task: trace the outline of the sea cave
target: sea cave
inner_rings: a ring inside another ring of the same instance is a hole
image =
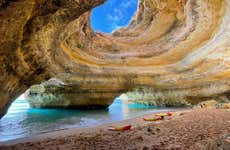
[[[0,137],[0,149],[133,149],[159,149],[224,150],[230,149],[230,0],[81,0],[0,0]]]

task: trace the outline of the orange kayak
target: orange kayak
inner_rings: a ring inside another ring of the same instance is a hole
[[[159,121],[164,119],[164,116],[159,116],[157,117],[148,117],[142,119],[145,121]]]
[[[114,131],[122,131],[131,130],[132,125],[131,127],[131,125],[126,125],[128,126],[111,126],[110,125],[109,130]]]

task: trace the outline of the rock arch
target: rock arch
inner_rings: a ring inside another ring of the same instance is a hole
[[[13,100],[30,86],[60,74],[67,73],[74,77],[76,82],[80,86],[77,90],[80,94],[83,90],[86,94],[106,93],[106,89],[111,88],[109,92],[117,94],[128,90],[137,86],[144,86],[153,88],[163,93],[169,91],[174,91],[179,92],[187,98],[192,101],[205,97],[229,96],[230,86],[230,30],[229,26],[230,18],[230,3],[226,0],[140,0],[138,10],[128,27],[119,30],[110,35],[101,33],[94,33],[90,26],[90,10],[106,1],[104,0],[22,0],[6,1],[4,0],[0,2],[0,65],[0,116],[3,116],[6,111]],[[102,99],[103,94],[99,95]]]

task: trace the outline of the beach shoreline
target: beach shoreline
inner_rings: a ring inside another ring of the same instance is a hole
[[[227,109],[190,109],[178,111],[171,117],[166,117],[164,121],[150,122],[143,121],[143,117],[153,116],[155,113],[148,114],[138,117],[126,120],[101,125],[96,127],[86,128],[80,128],[66,129],[29,137],[9,141],[0,143],[0,149],[50,149],[54,148],[65,149],[73,148],[80,149],[88,149],[92,148],[101,149],[126,149],[128,148],[133,149],[137,148],[138,149],[147,148],[154,149],[186,149],[201,148],[211,140],[215,140],[223,136],[230,134],[230,111]],[[125,125],[132,125],[131,131],[120,132],[116,131],[108,131],[108,126],[112,125],[120,126]],[[191,147],[191,143],[196,144]],[[194,141],[190,143],[188,140]]]

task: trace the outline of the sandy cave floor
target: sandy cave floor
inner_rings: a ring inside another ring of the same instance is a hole
[[[144,122],[142,117],[132,119],[111,124],[122,125],[132,124],[133,127],[131,131],[120,132],[107,130],[108,124],[93,128],[85,129],[70,129],[49,134],[45,134],[38,137],[28,138],[20,141],[4,143],[0,147],[1,150],[21,149],[25,150],[42,149],[50,149],[48,150],[57,149],[65,150],[72,149],[83,149],[87,150],[96,149],[112,149],[117,150],[138,149],[149,150],[147,149],[160,150],[166,149],[183,150],[189,149],[194,150],[207,149],[207,144],[211,150],[214,140],[225,137],[224,143],[224,147],[230,147],[230,109],[194,109],[192,110],[178,112],[172,117],[167,117],[165,121],[151,122]],[[154,114],[149,114],[146,116],[150,116]],[[223,146],[217,144],[217,146]]]

